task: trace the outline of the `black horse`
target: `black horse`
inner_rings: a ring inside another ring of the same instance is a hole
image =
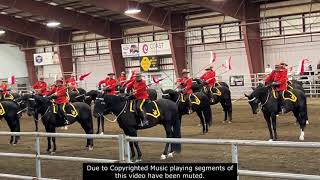
[[[77,91],[73,91],[69,90],[68,93],[70,103],[71,102],[84,102],[85,100],[86,90],[85,90],[82,88],[77,88]]]
[[[115,115],[120,128],[123,129],[124,133],[129,136],[137,137],[137,130],[142,129],[150,128],[159,124],[163,125],[165,129],[167,138],[180,138],[181,136],[179,116],[179,112],[177,106],[172,101],[164,99],[160,99],[153,102],[157,103],[153,105],[154,112],[148,115],[149,125],[142,128],[137,125],[139,121],[136,112],[135,105],[131,104],[135,101],[128,100],[124,97],[111,95],[102,94],[96,99],[94,109],[94,117],[100,117],[111,112]],[[181,152],[181,144],[171,144],[170,152],[169,150],[169,144],[167,143],[164,151],[160,158],[164,159],[167,157],[172,157],[174,152]],[[137,161],[141,161],[142,154],[139,147],[138,142],[130,142],[131,156],[133,158],[135,157],[135,153],[134,146],[137,151]],[[168,150],[170,153],[168,155]]]
[[[201,121],[202,126],[203,130],[203,134],[208,133],[209,128],[212,124],[212,113],[210,105],[210,102],[208,98],[204,93],[200,92],[195,93],[190,96],[194,96],[196,97],[193,97],[198,99],[198,103],[196,99],[192,104],[192,108],[197,114]],[[188,114],[188,110],[189,106],[188,100],[183,100],[183,96],[180,92],[170,89],[165,89],[167,90],[162,90],[163,95],[161,96],[165,99],[169,99],[176,103],[178,107],[180,114],[179,118],[181,122],[182,116],[183,115]]]
[[[230,89],[225,86],[218,86],[214,87],[210,87],[212,88],[206,87],[204,91],[212,101],[211,104],[212,105],[219,103],[220,103],[223,109],[224,113],[224,119],[223,123],[225,123],[228,119],[229,117],[229,123],[233,122],[232,121],[232,104],[231,93]]]
[[[0,121],[1,121],[3,117],[6,121],[9,127],[11,132],[20,132],[20,122],[21,114],[19,104],[11,100],[2,100],[0,103]],[[9,144],[16,145],[18,141],[21,138],[18,136],[11,136]]]
[[[290,80],[289,82],[288,80],[287,86],[288,84],[288,89],[299,89],[301,91],[305,93],[305,90],[304,90],[302,82],[295,80]]]
[[[192,88],[193,92],[199,92],[203,90],[203,88],[205,85],[204,81],[200,79],[197,78],[193,79],[193,81]],[[226,83],[221,81],[217,81],[215,84],[215,87],[223,87],[221,86],[228,88],[229,90],[229,85]]]
[[[22,97],[27,103],[28,111],[28,115],[30,116],[37,112],[41,115],[41,120],[45,127],[46,132],[52,133],[56,133],[56,127],[60,127],[64,126],[65,121],[61,119],[56,111],[58,110],[53,103],[50,97],[45,97],[38,95],[27,94]],[[67,114],[66,115],[71,125],[76,121],[80,123],[86,134],[93,134],[93,126],[91,108],[86,103],[80,102],[76,102],[71,105],[66,105],[65,110]],[[56,149],[56,144],[55,137],[47,137],[48,145],[47,152],[55,153]],[[93,140],[88,138],[86,146],[89,150],[93,150]],[[53,149],[51,149],[51,140],[53,144]]]
[[[92,101],[93,101],[98,97],[101,92],[97,90],[92,90],[88,92],[87,92],[85,96],[85,100],[84,100],[87,104],[91,105]],[[100,132],[100,124],[101,126],[101,134],[104,134],[104,123],[105,117],[103,116],[99,116],[101,117],[97,117],[97,129],[96,134],[99,134]],[[148,89],[149,99],[153,101],[157,100],[157,91],[154,89]],[[128,95],[123,92],[125,92],[124,89],[122,93],[121,90],[118,95],[124,97]]]
[[[276,121],[276,115],[280,112],[286,113],[292,111],[296,119],[300,126],[301,132],[299,139],[304,141],[304,129],[306,125],[307,115],[307,107],[306,98],[303,92],[297,89],[292,90],[284,92],[283,94],[279,93],[279,94],[275,93],[275,92],[271,86],[266,86],[264,87],[259,87],[254,90],[250,95],[245,95],[248,99],[250,105],[254,114],[257,114],[261,108],[269,130],[270,136],[270,140],[277,140]],[[278,98],[282,98],[282,107],[280,107],[279,100]]]

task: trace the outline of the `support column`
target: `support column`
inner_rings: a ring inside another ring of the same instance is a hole
[[[122,71],[125,71],[125,62],[123,56],[122,58],[121,45],[123,43],[122,34],[122,29],[120,26],[113,23],[111,23],[110,26],[110,38],[114,40],[109,40],[109,49],[111,57],[114,73],[118,76],[120,75]]]
[[[58,47],[58,53],[60,64],[61,71],[63,75],[63,78],[66,79],[66,78],[70,77],[70,73],[73,72],[73,68],[72,53],[72,49],[71,45],[63,45]],[[68,73],[68,75],[65,75],[65,73]]]
[[[35,54],[35,49],[29,49],[24,51],[25,53],[25,57],[27,68],[29,81],[31,86],[33,84],[37,81],[37,76],[36,69],[34,65],[34,61],[33,54]]]
[[[246,20],[241,22],[245,26],[242,26],[245,45],[245,46],[249,68],[251,74],[255,73],[259,73],[263,72],[263,65],[264,61],[263,50],[262,42],[260,34],[260,24],[258,23],[260,19],[260,8],[258,4],[259,3],[253,4],[251,4],[247,3],[245,12]],[[253,23],[255,24],[246,25],[248,23]]]
[[[182,69],[186,68],[187,67],[186,56],[186,44],[185,31],[184,33],[185,27],[185,18],[184,16],[172,15],[171,20],[171,28],[169,31],[169,38],[171,49],[172,55],[172,59],[177,77],[179,77],[183,74],[181,74]]]

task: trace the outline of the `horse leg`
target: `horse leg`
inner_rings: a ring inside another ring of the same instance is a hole
[[[7,118],[6,121],[9,127],[11,132],[14,132],[15,128],[13,122],[13,118]],[[9,144],[12,145],[13,145],[13,144],[15,137],[14,136],[10,136],[10,139]]]
[[[301,132],[300,130],[300,133],[299,140],[303,141],[304,139],[304,129],[306,125],[307,117],[306,111],[297,112],[299,111],[294,111],[294,114],[298,122],[299,122]]]
[[[102,134],[104,134],[104,123],[105,121],[104,117],[101,117],[101,129],[102,127],[101,131],[102,129]]]
[[[205,134],[205,125],[206,127],[203,116],[202,111],[198,110],[196,112],[199,118],[200,118],[201,124],[203,128],[202,131],[203,129],[203,134]]]
[[[272,126],[274,134],[274,136],[273,140],[276,141],[277,139],[276,123],[276,114],[272,114],[271,116],[272,122]]]
[[[96,134],[99,134],[100,132],[100,118],[102,117],[97,117],[97,130]]]
[[[35,127],[35,131],[38,132],[38,120],[39,114],[35,113],[34,117]]]
[[[20,124],[19,117],[16,115],[14,119],[15,119],[15,123],[14,132],[20,132]],[[14,144],[15,146],[20,138],[20,136],[14,136],[13,146]]]
[[[47,150],[46,150],[48,154],[50,153],[51,149],[51,137],[47,137]]]
[[[171,125],[167,123],[163,124],[164,127],[166,132],[166,136],[167,138],[171,138],[173,137],[173,133],[171,127]],[[165,148],[163,152],[163,154],[162,154],[160,159],[162,160],[166,159],[168,154],[169,146],[171,146],[171,145],[170,143],[166,143]]]
[[[232,123],[232,105],[231,98],[229,103],[227,103],[227,108],[228,106],[227,110],[229,118],[229,123]]]
[[[270,136],[269,142],[270,141],[274,140],[273,139],[273,133],[271,128],[271,124],[270,115],[269,113],[264,113],[264,117],[267,123],[268,128]]]
[[[81,119],[78,120],[78,121],[85,132],[87,134],[92,134],[94,133],[92,119],[90,116],[89,118],[85,120]],[[93,150],[93,140],[92,138],[88,138],[86,144],[86,148],[87,146],[88,150]]]

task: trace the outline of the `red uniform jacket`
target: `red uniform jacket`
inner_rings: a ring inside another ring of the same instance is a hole
[[[146,82],[143,80],[142,80],[138,82],[136,81],[132,81],[131,83],[127,84],[127,89],[131,89],[133,88],[135,90],[134,95],[138,100],[149,99],[149,95],[148,95]]]
[[[108,78],[104,80],[102,80],[97,84],[100,86],[103,84],[105,84],[106,88],[108,88],[111,90],[108,92],[109,93],[107,94],[114,95],[116,94],[115,89],[117,82],[115,79]]]
[[[68,98],[67,97],[67,88],[63,86],[56,86],[52,88],[47,94],[49,96],[55,93],[55,94],[57,97],[57,99],[55,99],[55,103],[59,105],[64,104],[69,102]]]
[[[43,81],[40,81],[36,82],[36,83],[32,85],[32,88],[38,92],[36,93],[38,93],[43,96],[47,94],[48,90],[47,92],[47,83]]]
[[[7,91],[8,85],[4,83],[0,84],[0,89],[2,90],[2,94],[6,95],[7,93]]]
[[[181,83],[182,87],[185,88],[187,94],[191,94],[193,93],[192,88],[192,79],[187,77],[185,77],[177,79],[177,82],[180,83]]]
[[[200,78],[202,80],[206,81],[210,87],[213,87],[215,85],[216,79],[216,75],[215,71],[207,71],[207,72],[203,74]]]
[[[121,75],[118,79],[118,82],[120,86],[124,86],[126,82],[126,76]]]
[[[66,81],[66,85],[67,83],[72,89],[73,90],[77,90],[77,86],[76,79],[73,77],[69,77],[71,78],[66,79],[65,83]]]
[[[270,75],[265,79],[265,83],[268,84],[274,82],[281,84],[276,88],[276,91],[283,91],[287,90],[287,84],[288,78],[287,73],[287,69],[282,69],[284,70],[276,71],[272,71]]]

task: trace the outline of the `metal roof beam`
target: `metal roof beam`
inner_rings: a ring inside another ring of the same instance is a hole
[[[30,0],[0,0],[0,4],[21,10],[32,14],[46,17],[46,18],[58,21],[63,24],[80,30],[84,30],[98,34],[106,37],[110,37],[110,22],[104,19],[91,16],[87,14],[79,13],[75,11],[67,10],[61,7],[51,5],[46,3]]]

